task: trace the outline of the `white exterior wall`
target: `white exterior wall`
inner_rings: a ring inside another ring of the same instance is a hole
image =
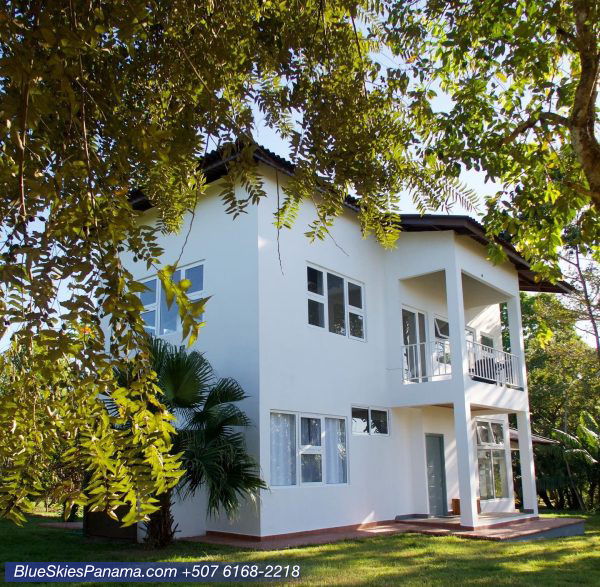
[[[352,405],[387,408],[390,404],[385,378],[385,311],[383,251],[373,239],[362,240],[350,211],[336,223],[331,232],[333,237],[311,244],[303,233],[315,217],[311,204],[302,205],[294,230],[282,230],[279,235],[280,266],[277,248],[277,232],[273,224],[276,200],[259,206],[260,354],[261,405],[260,410],[261,457],[265,479],[269,482],[270,444],[270,412],[276,410],[345,417],[348,434],[348,484],[312,486],[274,487],[262,494],[262,534],[267,535],[393,519],[397,513],[401,497],[409,491],[407,477],[401,474],[409,455],[399,449],[406,434],[402,418],[398,413],[390,420],[390,436],[360,436],[351,434],[351,409]],[[364,284],[366,328],[366,341],[356,341],[307,324],[306,263],[322,267]]]
[[[165,252],[161,261],[162,265],[174,263],[181,253],[180,267],[203,261],[205,295],[213,297],[207,303],[204,319],[206,324],[193,348],[206,354],[218,377],[232,377],[238,381],[249,397],[241,406],[254,422],[258,421],[259,368],[258,361],[258,289],[257,208],[250,206],[247,213],[235,219],[226,214],[222,201],[216,196],[217,186],[210,186],[206,195],[198,205],[194,217],[187,213],[179,233],[162,236],[159,241]],[[259,534],[259,518],[257,506],[248,503],[242,510],[234,525],[228,520],[211,517],[207,520],[204,499],[177,504],[175,509],[179,514],[176,520],[182,531],[177,536],[184,537],[184,529],[197,535],[204,533],[204,529],[228,530],[234,527],[240,533]],[[124,262],[130,267],[136,280],[153,276],[140,262],[136,264],[125,257]],[[258,429],[254,427],[247,434],[248,449],[258,457],[259,445]],[[156,217],[154,211],[150,210],[142,216],[142,223],[151,224]],[[161,337],[176,345],[182,344],[180,333]],[[184,244],[189,231],[188,243]]]
[[[491,334],[501,349],[499,308],[495,300],[490,301],[490,286],[498,292],[498,299],[518,293],[518,280],[513,265],[493,266],[487,261],[484,247],[451,231],[402,234],[395,250],[386,251],[372,238],[362,239],[354,212],[348,211],[331,229],[332,237],[311,244],[303,233],[316,216],[312,204],[303,204],[293,230],[282,230],[278,237],[273,218],[277,204],[274,169],[263,167],[266,191],[272,196],[236,220],[227,215],[213,185],[198,207],[179,266],[205,261],[205,294],[213,296],[206,307],[206,324],[194,348],[205,353],[219,375],[236,378],[250,397],[242,407],[256,425],[247,433],[249,450],[259,459],[263,478],[270,483],[270,412],[279,411],[342,417],[347,420],[348,484],[276,487],[261,492],[260,504],[248,503],[235,520],[205,518],[205,501],[202,496],[175,506],[182,537],[214,530],[263,536],[394,519],[396,515],[428,514],[425,433],[444,435],[448,508],[453,497],[458,497],[458,475],[453,409],[430,404],[452,403],[459,395],[484,406],[527,406],[526,392],[520,391],[503,400],[506,390],[491,391],[495,386],[468,383],[461,375],[446,381],[410,385],[402,384],[401,331],[401,307],[405,305],[427,312],[429,340],[433,340],[433,317],[455,319],[448,309],[445,272],[456,270],[463,273],[465,323],[480,333]],[[361,342],[307,324],[306,264],[315,265],[364,284],[366,340]],[[364,436],[351,434],[351,406],[390,409],[389,436]],[[163,236],[164,264],[175,262],[182,248],[192,217],[187,217],[179,235]],[[512,511],[514,503],[505,502],[483,506],[483,510]],[[143,268],[134,268],[134,276],[140,280],[150,275]],[[179,345],[179,334],[165,338]],[[154,214],[150,211],[143,216],[150,223]],[[279,175],[280,189],[285,185],[285,176]]]

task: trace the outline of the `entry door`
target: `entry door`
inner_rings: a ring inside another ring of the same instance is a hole
[[[430,515],[439,516],[443,516],[447,515],[447,504],[444,451],[444,441],[442,435],[430,434],[426,434],[426,443],[427,476],[428,484],[429,510]]]

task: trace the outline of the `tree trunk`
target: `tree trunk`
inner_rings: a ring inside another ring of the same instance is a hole
[[[540,490],[538,493],[540,497],[548,509],[554,509],[554,506],[551,501],[546,490]]]
[[[145,541],[151,548],[164,548],[172,543],[177,530],[171,510],[171,492],[169,491],[158,496],[160,506],[158,510],[150,515],[150,519],[146,524],[146,536]]]

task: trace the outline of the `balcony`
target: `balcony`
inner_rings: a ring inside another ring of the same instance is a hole
[[[466,357],[467,373],[472,380],[516,389],[523,389],[521,364],[520,359],[516,355],[474,342],[466,339]],[[402,364],[403,383],[423,383],[442,380],[451,378],[452,374],[450,340],[436,340],[421,343],[402,346]]]

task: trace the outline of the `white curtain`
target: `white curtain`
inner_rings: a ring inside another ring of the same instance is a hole
[[[345,420],[336,418],[325,418],[325,424],[326,475],[326,480],[328,484],[347,483],[347,461]]]
[[[296,485],[296,418],[293,414],[271,413],[271,486],[277,486]]]

